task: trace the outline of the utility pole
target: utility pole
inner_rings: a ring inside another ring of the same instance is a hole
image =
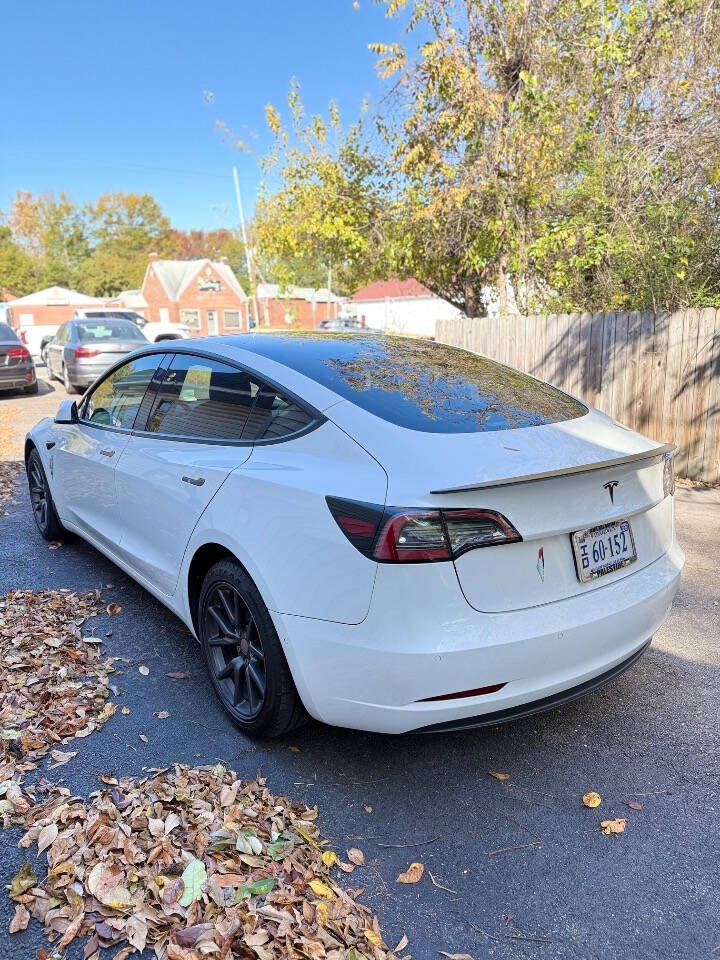
[[[255,289],[254,272],[248,244],[240,189],[237,169],[234,165],[233,170],[233,176],[241,229],[241,233],[244,246],[248,274],[252,289],[252,296],[254,308],[254,313],[256,326],[259,325],[259,313],[256,293]]]
[[[329,264],[328,269],[328,292],[326,308],[326,319],[330,320],[330,301],[331,297],[332,275],[332,266],[333,265]]]

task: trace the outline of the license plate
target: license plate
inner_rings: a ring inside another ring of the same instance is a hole
[[[572,533],[572,541],[578,578],[581,582],[585,583],[632,564],[637,558],[637,553],[630,523],[626,518]]]

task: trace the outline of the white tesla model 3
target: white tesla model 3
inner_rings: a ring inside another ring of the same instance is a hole
[[[76,403],[66,400],[56,418],[42,420],[27,436],[26,459],[34,515],[42,535],[53,540],[72,530],[95,546],[178,615],[201,642],[214,688],[230,716],[248,735],[278,736],[309,714],[328,723],[383,732],[453,729],[491,724],[569,701],[617,675],[638,659],[669,612],[685,558],[674,536],[672,450],[646,439],[546,383],[478,355],[426,341],[374,336],[310,333],[294,335],[253,334],[149,345],[122,360]]]

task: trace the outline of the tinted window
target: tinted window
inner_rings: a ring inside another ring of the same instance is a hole
[[[312,415],[273,388],[263,385],[259,391],[254,405],[246,423],[242,438],[253,440],[279,438],[299,431],[312,422]]]
[[[15,333],[9,325],[4,323],[0,323],[0,340],[7,341],[18,341],[17,335]]]
[[[588,412],[585,406],[558,390],[527,375],[481,356],[441,344],[408,338],[354,334],[301,333],[289,335],[249,335],[243,347],[284,364],[325,386],[369,412],[397,425],[426,432],[454,433],[504,430],[547,424],[577,418]]]
[[[139,357],[120,367],[108,376],[94,389],[85,402],[81,417],[95,424],[132,429],[137,414],[153,375],[162,357],[156,354]]]
[[[124,340],[129,339],[147,342],[145,337],[136,325],[129,321],[120,320],[101,321],[76,322],[74,326],[78,340],[84,343],[120,339]]]
[[[216,361],[188,355],[177,354],[165,374],[146,427],[150,432],[200,438],[240,440],[260,385],[244,372]]]

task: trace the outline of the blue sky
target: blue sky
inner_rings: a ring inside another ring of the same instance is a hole
[[[7,209],[16,190],[68,192],[77,203],[92,200],[105,191],[149,192],[156,197],[175,226],[186,229],[236,225],[231,170],[233,163],[238,165],[246,210],[251,209],[261,175],[257,153],[250,155],[234,152],[215,130],[215,120],[223,120],[242,137],[256,131],[258,152],[269,145],[264,123],[264,105],[269,101],[283,107],[291,76],[296,76],[309,112],[324,111],[331,96],[336,98],[346,122],[356,118],[363,96],[375,102],[386,90],[374,73],[374,57],[366,48],[370,40],[400,40],[401,24],[385,20],[383,8],[365,0],[355,10],[352,0],[212,0],[203,3],[165,0],[104,0],[28,0],[3,3],[2,82],[0,86],[0,210]],[[215,100],[208,105],[202,91],[213,91]]]

